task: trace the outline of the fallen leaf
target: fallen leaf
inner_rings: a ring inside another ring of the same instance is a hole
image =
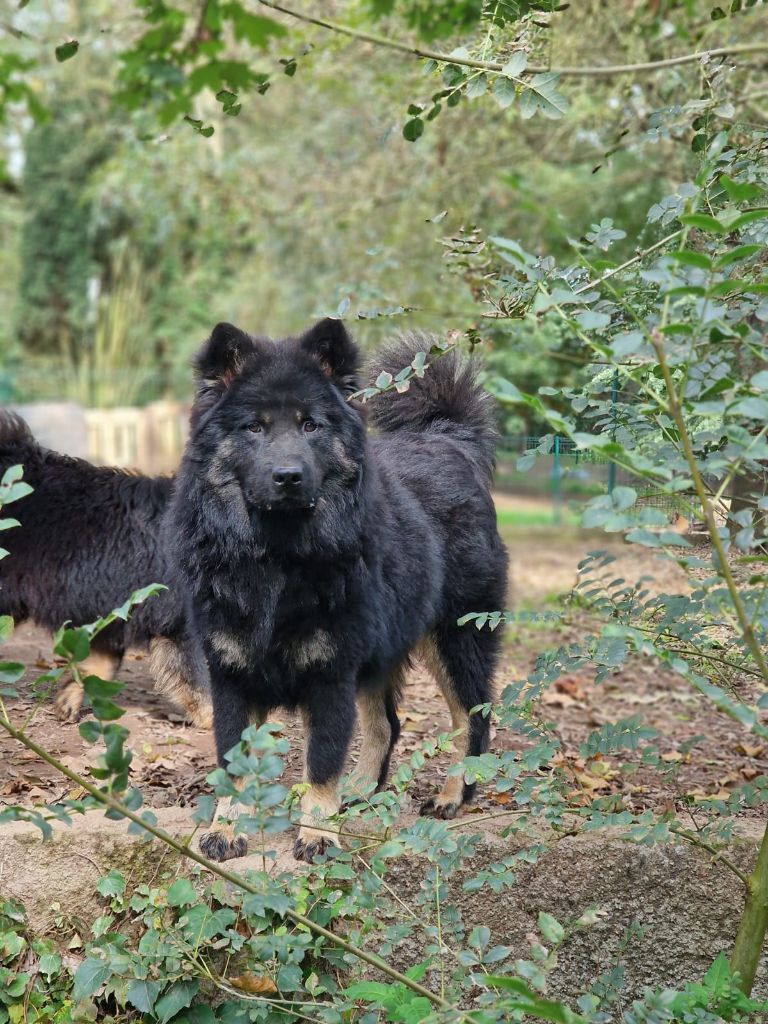
[[[763,754],[765,748],[764,744],[752,745],[742,742],[738,742],[735,747],[736,752],[750,758],[756,758]]]
[[[229,977],[229,981],[232,986],[250,994],[273,994],[279,991],[273,980],[267,975],[257,975],[252,972],[245,972],[243,974]]]
[[[512,802],[513,798],[511,794],[507,792],[500,792],[496,793],[491,793],[490,798],[491,802],[501,805],[506,805]]]

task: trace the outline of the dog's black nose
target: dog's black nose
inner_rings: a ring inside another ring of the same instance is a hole
[[[293,466],[289,467],[278,467],[273,470],[272,477],[275,484],[279,487],[291,488],[301,484],[303,475],[300,467]]]

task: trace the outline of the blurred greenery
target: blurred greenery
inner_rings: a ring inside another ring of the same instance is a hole
[[[584,237],[614,231],[612,256],[617,262],[659,235],[646,221],[647,208],[693,176],[697,160],[695,119],[730,116],[713,70],[693,63],[659,73],[563,77],[558,86],[566,113],[535,108],[536,96],[555,89],[527,71],[522,63],[584,66],[653,60],[760,37],[764,8],[713,20],[711,2],[658,0],[617,5],[590,0],[574,5],[456,0],[346,0],[298,3],[294,19],[266,5],[216,2],[167,4],[142,0],[117,7],[97,0],[33,3],[7,5],[0,75],[0,164],[4,194],[0,210],[0,351],[3,392],[22,399],[72,397],[87,404],[120,404],[188,394],[188,358],[215,321],[227,318],[255,332],[279,335],[300,330],[312,317],[344,309],[364,345],[399,327],[464,332],[485,343],[489,372],[514,378],[526,390],[578,381],[583,359],[568,329],[530,320],[483,320],[481,255],[469,274],[449,241],[482,225],[482,236],[514,239],[543,258],[564,259]],[[307,23],[304,18],[329,18],[354,31],[454,54],[458,60],[514,61],[514,79],[430,61]],[[759,118],[760,59],[754,59],[728,88],[757,92],[750,115]],[[514,415],[504,425],[507,430],[535,432],[539,420]],[[408,118],[421,122],[416,143],[403,137]]]

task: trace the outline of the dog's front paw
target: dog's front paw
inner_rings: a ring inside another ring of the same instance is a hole
[[[244,835],[234,835],[234,829],[230,826],[225,826],[203,834],[199,844],[200,852],[210,860],[219,862],[244,856],[247,851],[247,840]]]
[[[448,820],[455,818],[461,807],[461,803],[450,800],[442,799],[440,793],[436,796],[429,799],[421,805],[420,812],[420,816],[425,816]]]
[[[57,717],[61,722],[72,723],[78,720],[82,708],[84,691],[83,685],[75,680],[71,680],[59,688],[54,700],[54,709]]]
[[[302,827],[294,843],[293,852],[295,860],[313,863],[315,858],[334,850],[339,851],[338,838],[334,833],[321,830],[316,828]]]

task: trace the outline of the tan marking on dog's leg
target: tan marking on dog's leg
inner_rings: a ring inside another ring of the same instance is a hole
[[[340,846],[340,840],[338,832],[324,826],[329,818],[337,814],[340,808],[339,785],[339,777],[320,785],[311,784],[309,789],[301,798],[301,824],[294,846],[294,857],[311,863],[315,857],[325,852],[329,845]]]
[[[190,683],[185,673],[185,662],[178,645],[170,639],[163,637],[155,637],[150,642],[150,669],[155,679],[155,690],[186,711],[191,721],[200,728],[211,729],[213,720],[212,706],[209,695]]]
[[[309,715],[303,707],[300,711],[305,737],[303,755],[303,781],[311,787],[302,796],[300,805],[301,811],[300,827],[293,849],[295,859],[311,863],[317,855],[323,854],[330,845],[341,846],[338,832],[321,826],[326,823],[328,818],[338,813],[340,808],[339,784],[340,775],[320,785],[310,782],[307,761],[309,737]]]
[[[392,741],[392,728],[387,716],[385,704],[387,693],[393,690],[397,692],[402,684],[405,670],[401,667],[395,671],[382,689],[359,693],[357,699],[357,705],[360,724],[361,748],[357,764],[351,776],[352,787],[359,790],[361,795],[370,792],[370,783],[378,783],[384,761],[388,757]]]
[[[84,686],[75,679],[70,679],[59,688],[54,701],[55,712],[59,720],[66,722],[75,722],[81,712],[84,695]],[[107,681],[114,679],[121,660],[120,656],[108,652],[92,652],[80,664],[79,669],[82,679],[92,674]]]
[[[446,700],[450,713],[453,732],[461,731],[454,741],[453,754],[450,767],[460,764],[467,757],[469,736],[469,714],[458,699],[452,680],[441,657],[433,636],[429,635],[422,640],[418,649],[418,653],[440,688]],[[421,809],[421,813],[444,818],[454,818],[463,803],[464,781],[462,773],[448,775],[442,788],[437,795],[426,802]]]

